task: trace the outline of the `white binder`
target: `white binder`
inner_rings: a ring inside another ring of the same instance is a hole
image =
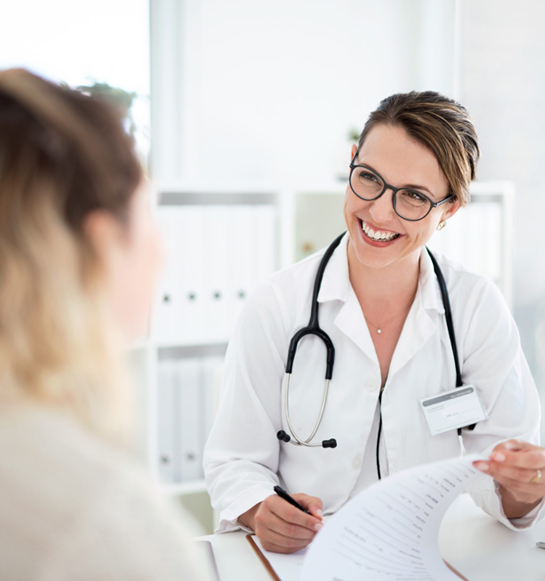
[[[483,273],[499,285],[501,280],[502,270],[502,247],[504,243],[504,238],[502,234],[502,207],[498,204],[489,203],[485,204],[481,205],[483,216],[483,221],[486,225],[485,231],[482,236],[481,241],[483,248]]]
[[[228,266],[227,273],[228,281],[227,302],[228,328],[230,336],[240,312],[248,295],[255,283],[253,270],[255,245],[253,220],[255,207],[248,205],[237,205],[229,209],[227,240],[228,256]]]
[[[173,483],[176,479],[177,445],[175,438],[177,429],[176,422],[176,417],[179,410],[175,407],[174,374],[177,371],[172,361],[167,360],[158,362],[157,371],[157,426],[158,432],[157,437],[158,447],[157,454],[158,472],[160,480],[165,483]]]
[[[179,278],[179,267],[176,261],[176,253],[178,249],[178,241],[176,237],[176,225],[173,207],[162,206],[157,209],[156,217],[158,226],[163,239],[164,255],[163,269],[159,277],[157,293],[152,314],[152,338],[159,342],[167,342],[175,340],[178,327],[176,323],[180,317],[181,302],[178,282]]]
[[[223,370],[224,356],[207,356],[202,359],[202,367],[203,371],[202,376],[201,396],[202,408],[201,433],[201,449],[203,450],[213,425],[219,404],[219,398],[221,379]]]
[[[502,208],[500,204],[489,201],[474,201],[454,215],[447,223],[447,227],[443,230],[434,234],[428,245],[431,249],[441,253],[464,266],[474,272],[488,277],[497,284],[501,284],[502,264],[502,248],[503,242],[502,229]]]
[[[180,290],[180,300],[181,304],[180,317],[176,323],[178,327],[177,335],[181,344],[199,343],[207,339],[207,335],[204,322],[206,299],[205,278],[204,274],[207,267],[204,254],[205,236],[205,222],[206,208],[201,206],[181,206],[175,208],[176,222],[178,229],[176,259],[178,278],[177,283]]]
[[[203,477],[202,462],[201,420],[202,414],[200,393],[202,382],[202,367],[200,358],[195,357],[181,358],[177,363],[177,386],[178,390],[177,413],[179,425],[178,444],[178,469],[175,476],[182,482],[193,481]]]
[[[227,276],[228,260],[227,233],[227,218],[230,213],[227,206],[207,206],[205,210],[204,229],[204,261],[205,267],[204,282],[203,318],[206,331],[206,339],[211,342],[218,342],[227,340],[229,335],[228,322]]]
[[[276,210],[274,206],[270,205],[261,205],[254,208],[254,245],[255,249],[254,258],[254,279],[255,283],[262,281],[276,270]]]

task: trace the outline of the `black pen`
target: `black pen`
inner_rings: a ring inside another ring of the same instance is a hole
[[[312,516],[310,512],[307,510],[285,491],[279,486],[274,486],[274,490],[281,498],[285,500],[292,505],[302,511]]]

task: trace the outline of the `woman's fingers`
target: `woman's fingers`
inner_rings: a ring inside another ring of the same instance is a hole
[[[490,475],[517,499],[523,502],[534,502],[545,496],[545,449],[526,442],[515,440],[510,440],[495,447],[488,460],[481,460],[474,462],[475,468]]]
[[[297,539],[312,539],[315,533],[319,530],[321,523],[317,522],[313,517],[309,517],[309,522],[297,518],[291,519],[292,516],[298,517],[298,515],[292,515],[290,510],[287,514],[278,515],[272,510],[269,512],[262,511],[262,514],[256,516],[256,520],[261,524],[274,531],[284,536]]]
[[[500,472],[511,473],[516,469],[520,470],[520,475],[523,479],[527,471],[532,472],[534,476],[538,470],[545,470],[545,449],[535,446],[534,447],[518,450],[501,449],[497,446],[490,455],[490,459],[477,461],[474,465],[479,469],[486,471],[486,465],[490,474]]]
[[[500,444],[495,447],[490,456],[492,460],[502,463],[517,465],[522,468],[537,469],[545,466],[545,449],[527,442],[516,440],[510,440]]]
[[[264,504],[269,511],[279,519],[274,521],[276,526],[279,527],[278,531],[288,536],[296,536],[296,533],[301,535],[301,529],[315,533],[321,528],[322,524],[321,519],[316,516],[310,515],[293,506],[280,497],[275,495],[267,498]],[[297,494],[292,496],[306,509],[313,501],[318,500],[303,494]]]
[[[314,497],[301,493],[292,495],[295,500],[300,504],[314,516],[322,521],[323,513],[323,503],[321,499]]]
[[[272,495],[262,502],[255,516],[255,531],[265,549],[276,552],[291,553],[306,547],[314,537],[317,531],[323,526],[319,516],[309,515],[295,507],[276,495]],[[293,495],[297,501],[308,510],[312,509],[315,514],[321,509],[322,504],[320,500],[303,494]]]

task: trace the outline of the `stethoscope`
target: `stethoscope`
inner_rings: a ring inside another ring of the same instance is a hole
[[[277,438],[281,441],[299,446],[331,448],[337,448],[337,441],[333,438],[315,444],[312,441],[321,424],[324,414],[335,357],[335,350],[332,340],[326,332],[320,328],[318,319],[319,309],[318,297],[325,269],[333,253],[340,243],[345,233],[343,233],[330,244],[320,262],[314,283],[310,319],[308,325],[297,332],[292,338],[289,345],[285,375],[284,398],[284,409],[287,425],[291,436],[283,430],[278,431]],[[315,335],[323,341],[327,351],[327,360],[325,378],[325,384],[318,419],[309,437],[304,439],[296,434],[291,421],[289,405],[289,394],[290,380],[298,343],[306,335]],[[447,288],[443,274],[432,252],[426,247],[427,252],[431,258],[440,289],[450,341],[456,369],[456,387],[461,387],[463,383],[460,370],[449,297]],[[460,427],[457,435],[462,435]],[[474,429],[475,425],[471,425],[469,429]]]

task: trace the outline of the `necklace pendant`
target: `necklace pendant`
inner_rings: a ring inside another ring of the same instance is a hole
[[[377,328],[377,333],[381,334],[379,333],[381,333],[381,329],[379,328]]]

